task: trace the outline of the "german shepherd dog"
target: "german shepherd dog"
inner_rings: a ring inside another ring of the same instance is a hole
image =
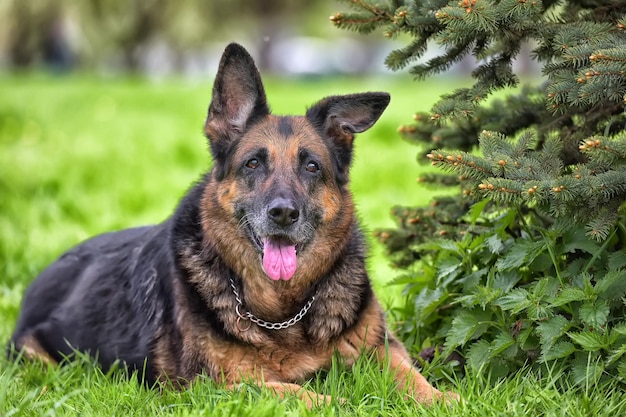
[[[442,397],[412,365],[406,350],[387,330],[383,312],[372,290],[364,262],[364,238],[355,218],[353,201],[347,187],[355,133],[370,129],[389,103],[389,94],[376,92],[327,97],[310,107],[304,116],[275,116],[270,113],[260,76],[250,55],[240,45],[230,44],[222,55],[205,126],[214,163],[212,169],[199,180],[182,199],[172,216],[159,225],[128,229],[96,236],[70,250],[44,270],[27,290],[15,332],[10,341],[10,350],[49,363],[60,363],[79,350],[94,356],[105,370],[118,361],[143,373],[146,382],[174,381],[183,386],[203,374],[231,388],[245,380],[273,389],[278,396],[296,395],[310,406],[331,401],[329,397],[308,391],[296,384],[329,367],[336,352],[350,365],[363,353],[390,364],[398,383],[413,398],[425,404]]]

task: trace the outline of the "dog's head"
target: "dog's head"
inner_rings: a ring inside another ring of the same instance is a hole
[[[205,126],[214,162],[211,180],[216,184],[213,205],[220,208],[219,217],[234,226],[233,244],[244,252],[256,251],[267,276],[274,280],[290,280],[301,263],[325,262],[315,257],[327,252],[315,249],[317,245],[331,246],[330,237],[337,236],[345,241],[353,217],[351,196],[347,190],[354,135],[370,128],[380,116],[390,101],[387,93],[368,93],[327,97],[312,106],[304,116],[275,116],[270,113],[260,76],[251,57],[244,48],[236,44],[230,44],[223,54],[213,89],[213,96]]]

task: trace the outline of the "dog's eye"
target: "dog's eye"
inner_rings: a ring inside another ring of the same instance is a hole
[[[306,170],[311,173],[316,173],[320,170],[319,166],[316,162],[312,161],[309,161],[306,165]]]
[[[247,160],[246,167],[247,167],[251,169],[256,169],[260,164],[259,160],[255,158],[253,158],[248,161]]]

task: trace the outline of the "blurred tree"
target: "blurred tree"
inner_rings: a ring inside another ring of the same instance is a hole
[[[67,54],[67,49],[63,47],[59,27],[61,23],[63,10],[63,0],[51,0],[47,1],[37,0],[30,1],[13,1],[0,10],[7,14],[10,18],[2,19],[6,22],[4,40],[9,61],[15,68],[23,68],[43,61],[55,64],[68,64],[71,59]]]
[[[139,70],[142,49],[154,42],[164,42],[173,53],[179,55],[190,49],[201,49],[213,40],[249,39],[256,43],[259,54],[258,64],[262,69],[268,65],[268,53],[271,42],[282,34],[301,30],[311,10],[319,8],[323,0],[234,0],[227,3],[204,0],[85,0],[76,3],[66,0],[8,0],[4,7],[0,6],[0,18],[11,23],[5,27],[0,39],[4,39],[5,47],[10,64],[17,67],[26,67],[42,62],[46,56],[46,51],[55,51],[66,41],[66,50],[71,47],[59,25],[65,20],[71,20],[79,29],[81,63],[88,65],[98,63],[117,55],[120,66],[132,70]]]

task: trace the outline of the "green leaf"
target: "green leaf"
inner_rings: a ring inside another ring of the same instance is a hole
[[[540,302],[533,300],[527,308],[527,314],[529,319],[537,321],[545,320],[553,315],[553,310],[548,303],[542,301]]]
[[[534,326],[524,324],[522,320],[520,320],[521,329],[515,338],[522,349],[527,350],[536,348],[538,344],[537,338],[535,336],[535,330]]]
[[[621,269],[626,267],[626,252],[621,251],[619,252],[615,252],[609,255],[608,260],[608,270],[614,270]]]
[[[584,301],[590,298],[583,289],[577,287],[571,286],[565,286],[562,290],[552,301],[550,304],[554,307],[558,307],[567,304],[578,301]]]
[[[463,272],[462,263],[460,260],[455,257],[448,257],[441,260],[438,267],[437,272],[437,286],[446,286],[455,279]]]
[[[426,320],[427,317],[435,311],[437,307],[443,303],[448,298],[448,293],[441,288],[436,288],[432,290],[425,287],[414,299],[415,312],[417,316],[416,320]]]
[[[499,217],[496,224],[494,225],[496,229],[497,233],[502,234],[504,233],[506,229],[515,224],[517,216],[517,210],[509,208],[504,215]]]
[[[447,349],[450,350],[456,347],[463,345],[472,338],[480,336],[489,326],[489,320],[491,313],[483,311],[479,309],[475,309],[472,311],[466,310],[461,312],[453,319],[451,327],[447,335],[445,344]]]
[[[567,332],[571,326],[570,320],[561,315],[556,315],[548,320],[537,325],[537,333],[540,338],[540,342],[543,351],[554,345],[557,340]]]
[[[592,352],[607,348],[609,347],[606,338],[598,333],[589,331],[583,331],[578,333],[573,333],[571,332],[567,334],[573,342],[581,346],[585,350]]]
[[[488,287],[477,285],[472,289],[472,293],[467,295],[458,297],[458,301],[466,307],[473,307],[478,305],[485,309],[486,309],[488,304],[499,297],[502,291]]]
[[[524,265],[527,254],[527,252],[521,250],[517,250],[512,247],[506,254],[497,261],[495,265],[498,270],[504,271],[513,270],[518,268]]]
[[[612,326],[612,331],[622,335],[626,335],[626,324],[625,322],[621,322]]]
[[[542,353],[540,359],[541,362],[546,362],[558,359],[567,357],[574,353],[577,349],[572,343],[568,342],[558,342],[552,346],[548,349],[542,349]]]
[[[527,308],[531,303],[529,299],[529,294],[527,290],[522,288],[516,288],[507,294],[503,296],[496,300],[496,305],[499,305],[502,309],[506,311],[510,310],[514,314],[518,313],[523,310]]]
[[[500,332],[494,339],[490,347],[490,353],[489,357],[492,358],[498,355],[506,350],[512,346],[516,343],[512,336],[507,332]]]
[[[626,355],[626,344],[622,344],[619,348],[616,349],[611,351],[609,355],[607,360],[607,364],[609,365],[615,362],[621,358],[625,353]]]
[[[431,250],[440,252],[445,251],[451,252],[458,255],[462,255],[462,251],[459,247],[459,243],[455,241],[447,239],[438,239],[430,241],[417,246],[421,250]]]
[[[515,271],[500,272],[496,272],[495,277],[493,281],[493,288],[500,289],[503,293],[507,293],[511,291],[515,285],[519,282],[522,277],[518,272],[519,271]]]
[[[479,323],[478,318],[473,314],[469,312],[463,312],[453,319],[451,328],[446,339],[446,346],[448,349],[452,349],[466,343],[471,337],[478,327]]]
[[[472,344],[468,351],[467,355],[468,365],[475,370],[479,370],[488,362],[490,355],[490,344],[486,340],[482,339]]]
[[[618,368],[618,375],[623,379],[621,380],[626,380],[626,361],[623,361],[619,363]]]
[[[402,274],[393,278],[389,283],[389,285],[412,285],[418,283],[426,283],[430,281],[430,278],[425,275],[417,275],[413,273],[405,273],[407,274]]]
[[[596,253],[600,247],[596,242],[590,239],[582,228],[569,228],[563,237],[563,241],[566,242],[563,247],[563,253],[572,253],[577,250],[581,250],[592,254]]]
[[[579,310],[579,316],[581,321],[588,326],[595,328],[599,328],[604,326],[607,322],[610,311],[608,304],[602,300],[598,300],[595,302],[587,302],[582,305]]]
[[[468,275],[465,275],[463,279],[463,291],[470,291],[479,284],[482,280],[489,272],[489,268],[485,267],[477,270]]]
[[[486,239],[486,242],[490,252],[493,254],[500,254],[505,248],[505,246],[501,238],[496,234],[493,235]]]
[[[626,270],[622,269],[610,271],[594,285],[594,289],[598,297],[611,300],[620,298],[626,294]]]
[[[516,269],[529,264],[546,249],[546,244],[543,240],[539,241],[534,241],[526,239],[514,243],[500,259],[496,262],[496,268],[504,271]]]
[[[542,299],[546,297],[553,298],[558,290],[559,284],[558,280],[552,277],[546,277],[537,281],[533,289],[533,294],[536,299]]]
[[[487,197],[481,201],[472,205],[468,212],[469,216],[469,219],[472,224],[476,224],[476,222],[480,216],[484,209],[490,201]]]
[[[583,386],[589,386],[597,383],[604,372],[605,367],[602,361],[593,357],[591,353],[577,356],[577,358],[573,361],[572,368],[572,377],[576,385]]]

